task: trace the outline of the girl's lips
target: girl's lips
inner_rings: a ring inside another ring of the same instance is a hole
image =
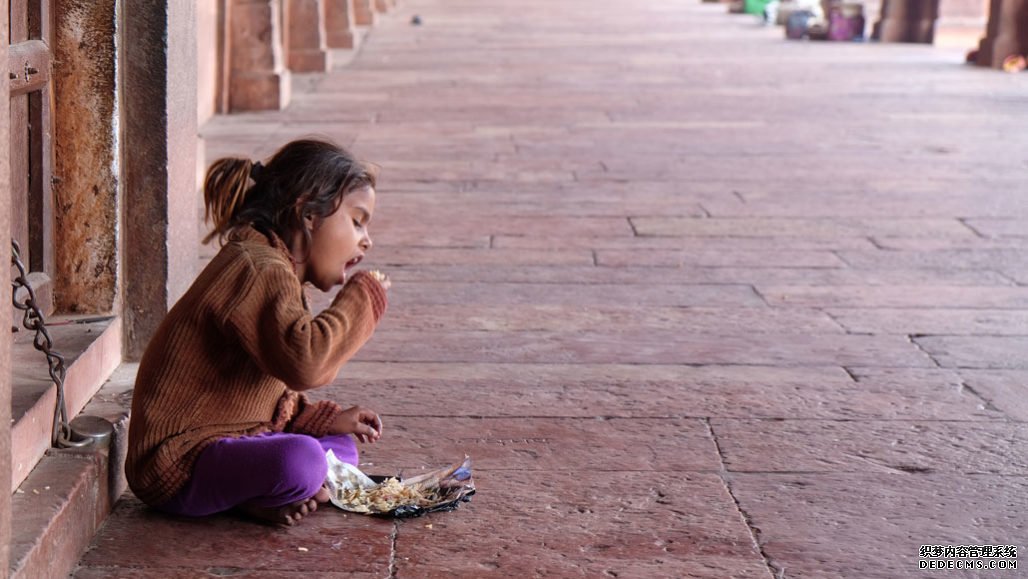
[[[344,269],[349,269],[355,266],[362,261],[363,257],[359,256],[353,259],[352,259],[346,263]]]

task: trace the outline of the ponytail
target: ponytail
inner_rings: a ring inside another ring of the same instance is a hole
[[[206,174],[204,185],[205,221],[212,223],[212,231],[202,240],[205,244],[215,237],[223,238],[233,226],[232,219],[242,206],[247,194],[251,190],[250,177],[255,179],[262,165],[246,159],[236,158],[223,158],[213,163]]]

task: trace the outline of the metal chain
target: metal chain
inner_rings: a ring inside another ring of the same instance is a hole
[[[65,358],[53,350],[53,341],[46,327],[44,316],[37,303],[35,292],[29,282],[25,266],[21,259],[19,244],[12,239],[12,265],[17,268],[18,274],[12,281],[12,299],[14,307],[24,312],[23,324],[26,329],[36,332],[33,343],[35,348],[46,356],[49,367],[49,374],[57,389],[57,403],[55,409],[51,441],[51,445],[58,448],[83,446],[89,444],[90,440],[74,441],[68,419],[65,399],[64,382],[66,374]],[[18,303],[18,289],[25,289],[27,296],[22,303]]]

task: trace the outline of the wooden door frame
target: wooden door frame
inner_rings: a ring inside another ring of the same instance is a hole
[[[30,273],[30,281],[37,290],[37,301],[47,315],[53,311],[53,282],[55,263],[52,175],[53,163],[53,116],[52,48],[53,15],[49,0],[14,0],[13,8],[20,10],[17,21],[11,24],[15,42],[8,47],[8,64],[16,70],[10,70],[8,95],[20,100],[12,102],[12,117],[9,122],[11,133],[8,137],[9,153],[18,160],[10,166],[12,214],[19,215],[7,229],[21,242],[24,261]]]
[[[9,570],[9,555],[11,539],[11,457],[11,392],[10,351],[11,339],[0,340],[0,570]],[[10,231],[10,212],[11,208],[9,155],[0,155],[0,231]],[[8,0],[0,0],[0,72],[8,71],[8,29],[9,7]],[[7,74],[0,74],[0,93],[5,100],[5,105],[0,107],[0,142],[9,143],[9,79]],[[0,287],[10,287],[10,268],[0,268]]]

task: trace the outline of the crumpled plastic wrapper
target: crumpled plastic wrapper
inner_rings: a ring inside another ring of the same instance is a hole
[[[407,479],[399,477],[370,477],[352,465],[339,461],[330,449],[326,455],[329,470],[326,479],[332,504],[343,510],[364,514],[398,518],[416,517],[433,512],[455,510],[462,501],[467,503],[475,492],[470,457],[465,456],[462,463],[438,469]]]

